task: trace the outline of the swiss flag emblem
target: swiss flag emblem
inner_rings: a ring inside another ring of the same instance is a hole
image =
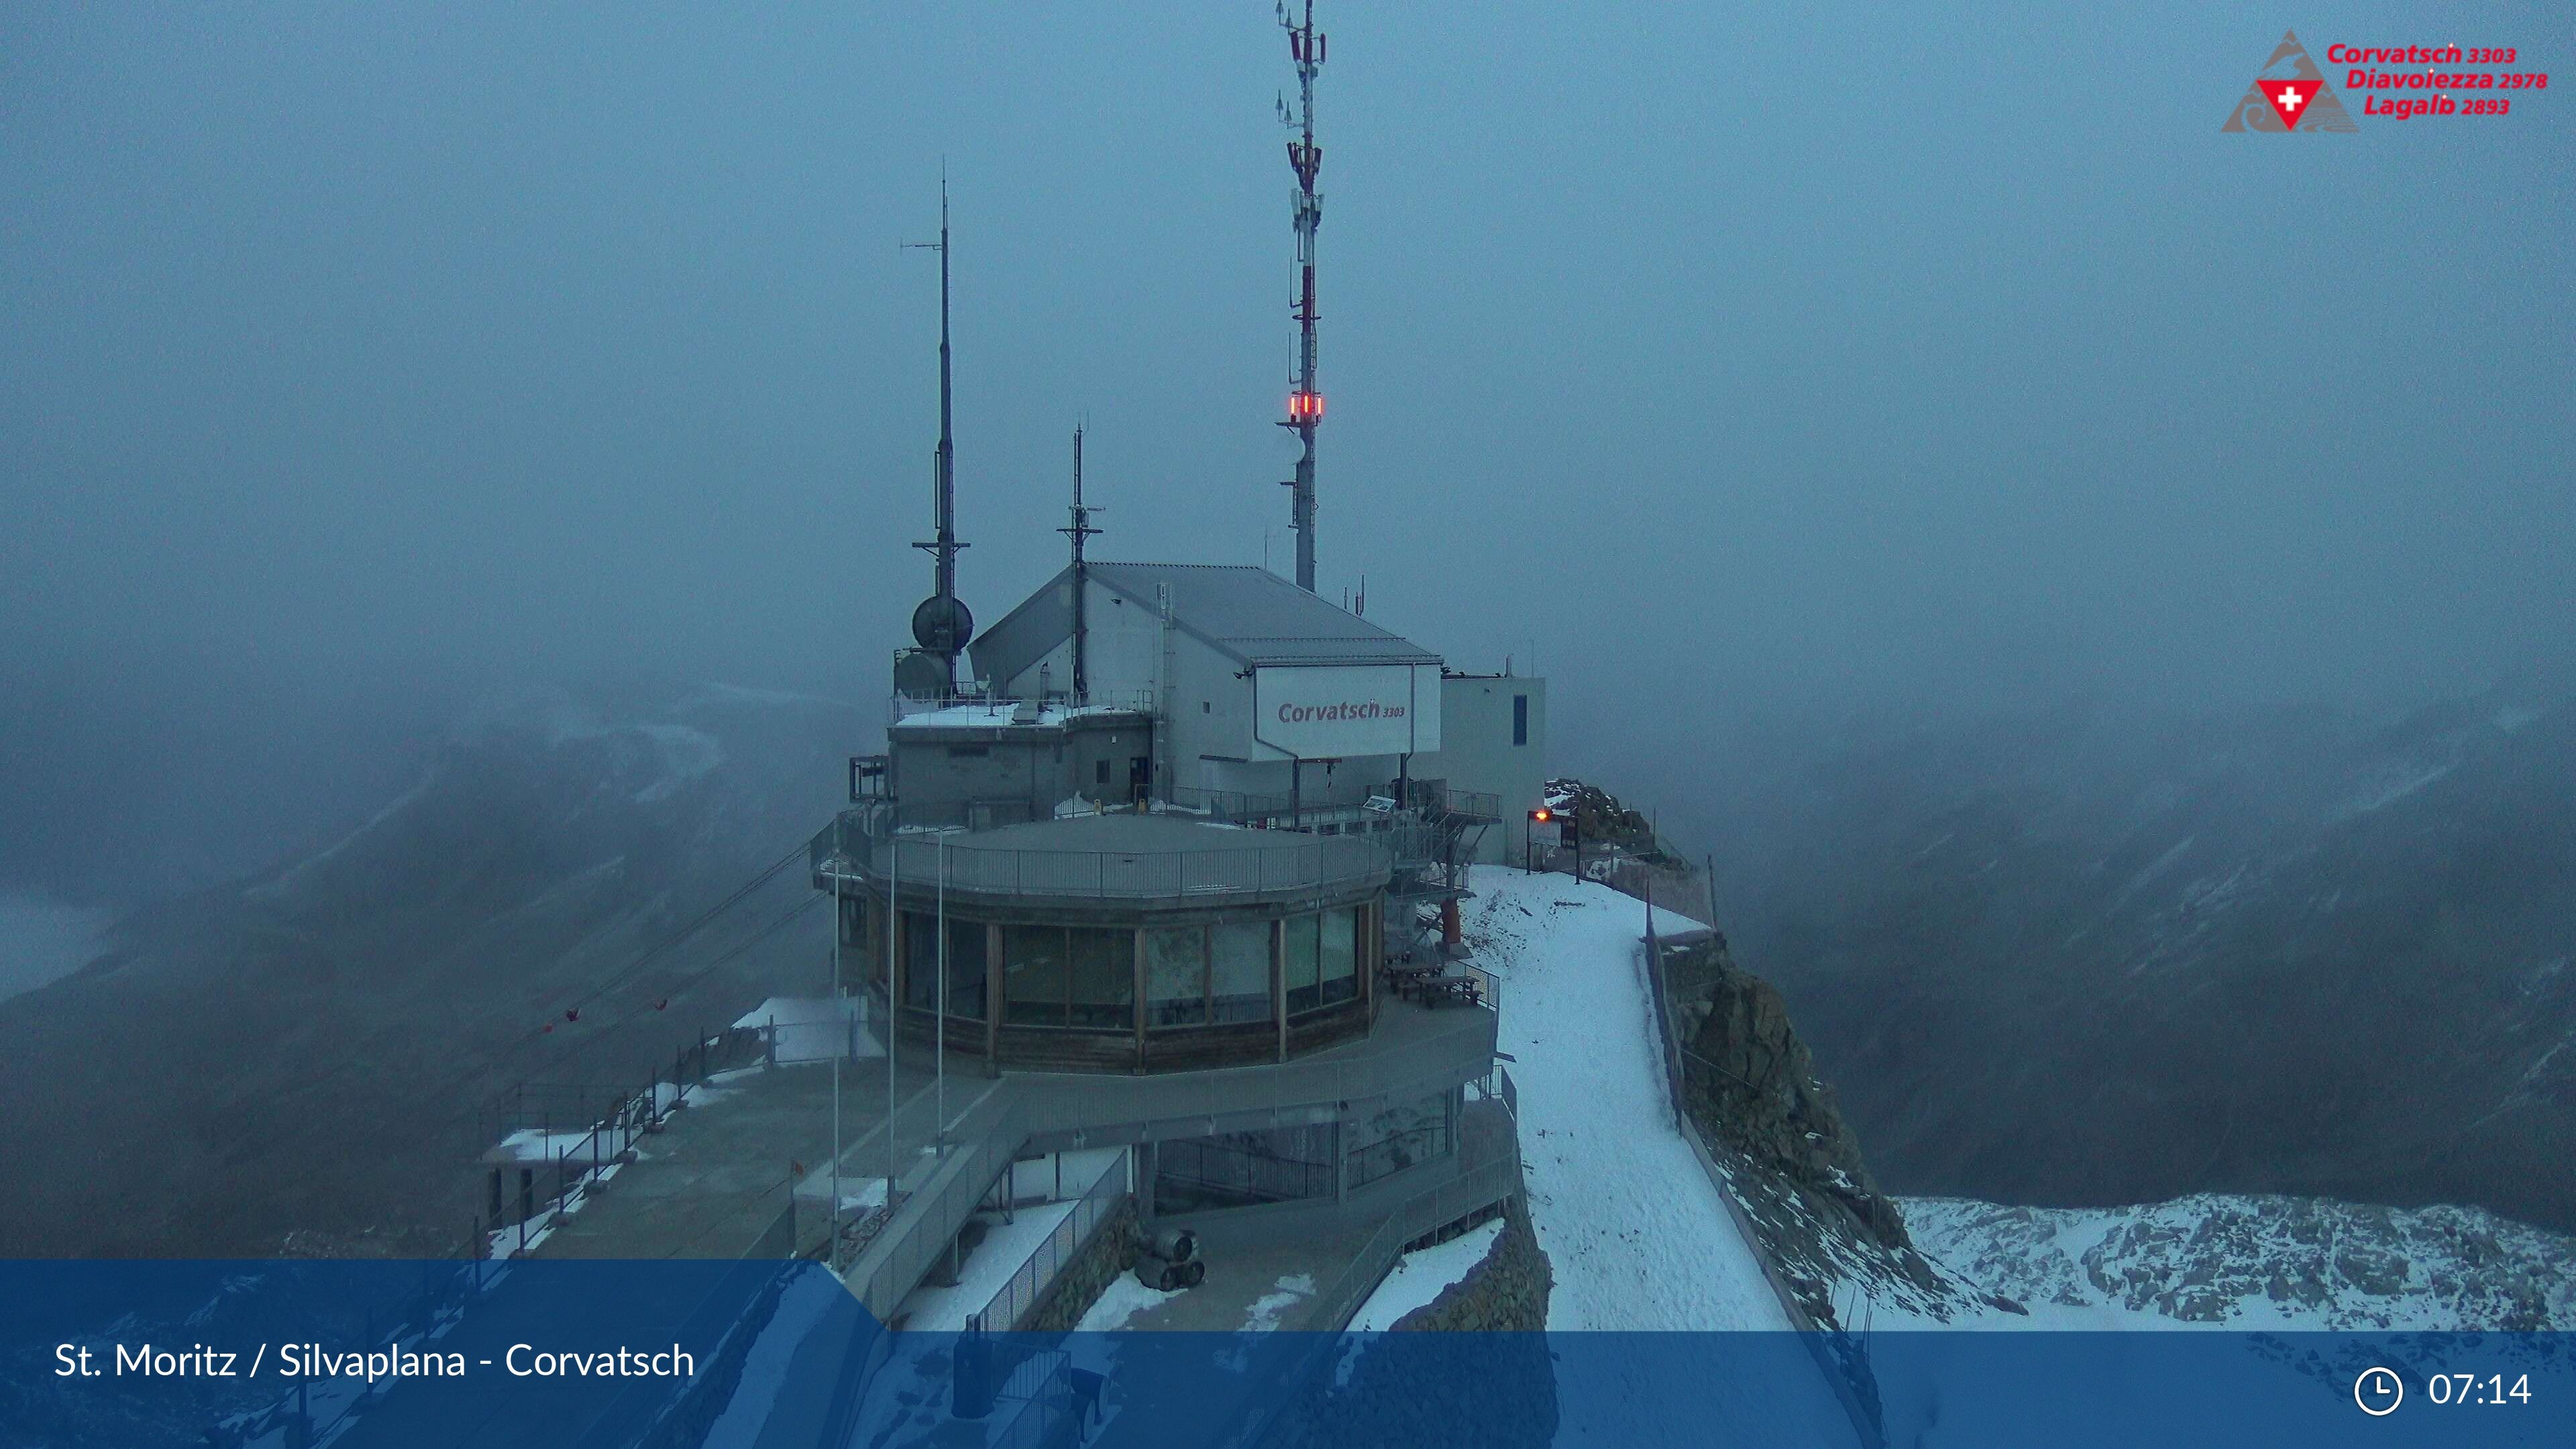
[[[2322,84],[2319,79],[2266,79],[2257,83],[2260,89],[2287,129],[2295,131]]]

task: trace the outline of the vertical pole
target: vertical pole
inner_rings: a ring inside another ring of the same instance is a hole
[[[885,1045],[888,1070],[886,1116],[887,1175],[884,1208],[889,1217],[894,1207],[898,1164],[896,1145],[897,1112],[897,1046],[900,1007],[897,995],[899,951],[898,925],[900,913],[897,907],[899,874],[899,804],[890,799],[883,816],[887,822],[888,864],[886,875],[888,900],[887,917],[887,952],[884,976],[888,1008],[885,1026]]]
[[[1705,883],[1709,915],[1708,924],[1713,934],[1717,932],[1718,908],[1714,888],[1714,866],[1713,853],[1704,857],[1706,870]]]
[[[945,914],[945,889],[948,873],[948,835],[943,829],[938,838],[935,896],[937,982],[935,986],[936,1022],[934,1033],[934,1123],[933,1142],[936,1149],[944,1153],[945,1139],[944,1048],[948,982],[948,937]]]
[[[846,928],[843,881],[846,874],[845,819],[836,813],[834,828],[834,911],[832,945],[832,978],[829,996],[833,1009],[844,1016],[843,1049],[835,1052],[832,1064],[832,1156],[829,1184],[830,1198],[826,1242],[827,1264],[837,1255],[841,1196],[840,1179],[842,1145],[841,1084],[843,1058],[850,1043],[851,1028],[842,987],[842,937]]]

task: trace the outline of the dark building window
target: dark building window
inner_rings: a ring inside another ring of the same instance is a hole
[[[1065,1024],[1066,963],[1064,957],[1065,935],[1062,927],[1007,925],[1003,928],[1005,1020],[1014,1024],[1060,1026]]]
[[[1095,785],[1106,786],[1109,780],[1109,762],[1105,758],[1095,762]]]
[[[904,913],[904,1002],[908,1007],[933,1011],[937,1004],[938,920],[931,914],[908,911]]]
[[[1283,929],[1283,966],[1286,1008],[1293,1014],[1323,1005],[1319,981],[1319,942],[1318,919],[1313,915],[1299,915],[1286,918]]]
[[[1528,695],[1515,695],[1513,699],[1513,745],[1524,746],[1528,743]]]
[[[1148,996],[1148,1025],[1154,1027],[1198,1025],[1209,1019],[1206,929],[1199,927],[1148,930],[1144,934]]]
[[[1134,931],[1012,925],[1004,927],[1005,1020],[1015,1024],[1109,1029],[1132,1028],[1134,1020]]]
[[[982,1020],[986,1009],[987,927],[981,922],[953,919],[946,922],[948,982],[947,1014],[955,1019]],[[905,945],[904,1000],[907,1006],[927,1011],[938,1009],[940,921],[933,913],[904,912]]]
[[[1222,922],[1211,928],[1211,1018],[1219,1023],[1271,1020],[1271,923],[1267,921]]]
[[[984,1019],[986,1003],[987,926],[979,921],[950,920],[948,924],[948,963],[949,975],[947,1013],[950,1017],[980,1021]]]

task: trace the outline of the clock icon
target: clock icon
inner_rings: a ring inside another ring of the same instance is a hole
[[[2371,1367],[2357,1377],[2353,1391],[2357,1406],[2366,1414],[2376,1417],[2392,1414],[2404,1400],[2404,1383],[2395,1372],[2385,1367]]]

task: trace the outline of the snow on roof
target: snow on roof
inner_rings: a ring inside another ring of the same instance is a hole
[[[1075,706],[1053,703],[1040,706],[1027,718],[1019,717],[1020,701],[1006,700],[997,702],[956,704],[905,715],[893,726],[898,729],[967,728],[1059,728],[1073,718],[1138,712],[1125,706],[1098,704]]]
[[[1158,589],[1170,587],[1175,626],[1245,664],[1399,663],[1438,664],[1440,656],[1260,568],[1249,566],[1099,562],[1086,565],[1090,578],[1121,597],[1148,608],[1159,608]],[[1066,568],[970,645],[979,676],[1003,682],[1026,671],[1071,634],[1070,568]]]

